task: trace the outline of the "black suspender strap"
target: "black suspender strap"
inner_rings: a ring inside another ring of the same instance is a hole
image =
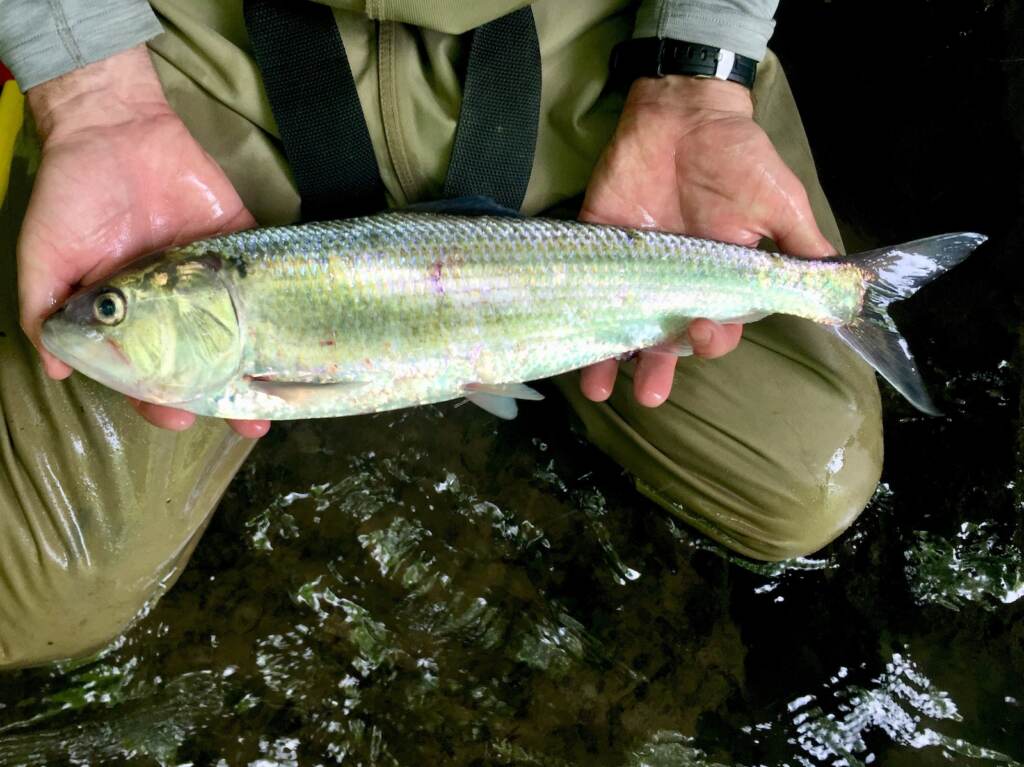
[[[463,92],[463,99],[443,196],[451,198],[473,195],[484,195],[515,211],[521,207],[531,174],[539,121],[541,97],[541,64],[538,38],[532,8],[527,6],[481,26],[474,31]]]
[[[386,207],[384,188],[347,56],[330,8],[307,0],[244,0],[244,16],[251,44],[302,201],[302,218],[311,221],[375,212]],[[523,202],[532,169],[540,113],[541,67],[538,37],[532,8],[526,7],[479,27],[473,33],[458,125],[444,189],[444,197],[487,195],[509,209],[518,210]]]
[[[347,56],[330,8],[317,3],[294,0],[244,0],[244,15],[252,49],[261,71],[272,110],[302,200],[302,218],[307,221],[376,212],[386,207],[384,188]]]

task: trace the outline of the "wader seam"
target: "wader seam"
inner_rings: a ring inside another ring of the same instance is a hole
[[[398,22],[383,21],[379,23],[378,42],[378,71],[381,112],[385,143],[402,194],[405,199],[399,202],[408,203],[417,200],[422,196],[426,182],[412,160],[403,135],[398,92],[397,71]]]
[[[634,484],[638,491],[673,516],[678,518],[709,538],[726,547],[745,556],[757,559],[765,559],[765,555],[758,553],[724,529],[716,525],[708,518],[689,511],[686,506],[659,491],[635,475],[632,475]]]
[[[771,78],[768,88],[765,92],[759,94],[759,89],[752,89],[750,93],[753,110],[753,118],[760,127],[760,121],[758,118],[759,104],[763,103],[768,104],[773,100],[779,79],[777,75]]]

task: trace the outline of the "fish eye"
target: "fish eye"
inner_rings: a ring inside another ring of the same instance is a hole
[[[126,307],[124,296],[117,290],[108,289],[98,294],[93,302],[93,313],[96,320],[104,325],[113,326],[119,324],[125,319]]]

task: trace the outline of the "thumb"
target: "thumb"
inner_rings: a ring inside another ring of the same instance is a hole
[[[821,258],[836,255],[837,251],[833,245],[821,232],[808,205],[807,210],[798,217],[777,227],[777,231],[771,235],[781,251],[789,255],[813,258]]]
[[[814,258],[821,258],[837,254],[835,246],[823,235],[818,226],[805,188],[796,176],[781,159],[777,158],[779,166],[775,174],[775,181],[778,192],[775,205],[766,223],[767,233],[784,254]]]

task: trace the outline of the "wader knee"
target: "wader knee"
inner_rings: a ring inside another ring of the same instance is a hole
[[[613,394],[606,403],[591,403],[578,392],[578,374],[559,378],[559,386],[580,417],[590,440],[632,474],[640,491],[705,534],[733,550],[757,559],[778,560],[809,554],[827,544],[849,526],[871,498],[880,475],[882,455],[880,402],[873,372],[827,331],[793,318],[776,317],[748,327],[738,349],[718,360],[682,359],[670,399],[654,410],[637,405],[632,393],[632,365],[623,366]]]
[[[102,565],[80,561],[66,561],[63,568],[52,563],[5,562],[0,570],[0,576],[7,582],[2,590],[9,601],[0,618],[0,669],[25,667],[66,659],[83,657],[102,649],[141,615],[174,583],[199,538],[198,532],[176,556],[159,568],[139,578],[138,563],[103,561]],[[11,509],[0,509],[1,514],[10,513]]]

